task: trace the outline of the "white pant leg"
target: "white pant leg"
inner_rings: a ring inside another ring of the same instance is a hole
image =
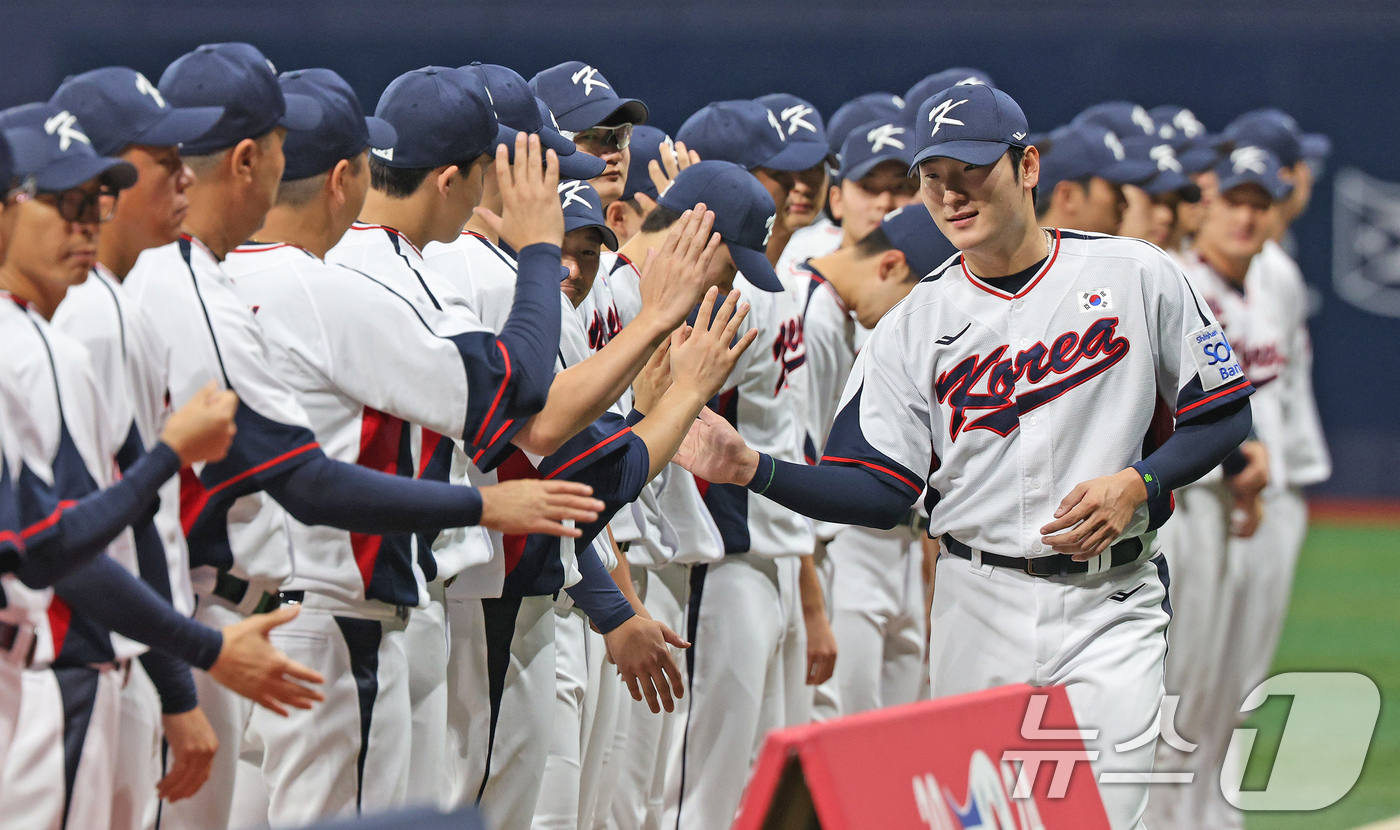
[[[15,730],[3,772],[0,788],[0,814],[9,825],[26,830],[57,830],[61,825],[66,796],[63,738],[64,711],[62,697],[56,676],[46,669],[24,670],[22,680],[22,700]]]
[[[778,660],[786,626],[775,561],[749,555],[730,555],[716,563],[695,568],[701,575],[692,581],[691,618],[697,622],[691,637],[689,704],[676,729],[680,734],[667,768],[667,793],[663,827],[679,830],[709,830],[731,825],[747,779],[748,771],[765,729],[779,724],[785,705],[779,679],[783,674]]]
[[[585,626],[588,667],[588,683],[582,727],[581,750],[580,794],[578,812],[580,830],[589,830],[601,814],[605,814],[615,788],[617,777],[616,767],[609,764],[614,739],[619,731],[619,721],[624,697],[631,698],[615,666],[606,660],[606,643],[603,635]]]
[[[837,640],[838,650],[838,673],[840,669],[841,655],[844,651],[840,635],[836,630],[835,613],[835,596],[836,564],[829,552],[830,541],[818,539],[814,551],[814,561],[828,616]],[[847,711],[841,696],[840,674],[833,673],[832,677],[813,689],[812,720],[819,722],[834,719]]]
[[[18,724],[23,697],[24,669],[7,654],[0,654],[0,797],[3,797],[4,778],[3,773],[6,758]]]
[[[321,608],[303,606],[298,617],[270,633],[272,643],[294,660],[315,668],[326,678],[325,699],[312,710],[293,709],[286,719],[260,707],[252,713],[247,730],[247,746],[260,751],[262,778],[268,794],[267,822],[275,827],[300,827],[322,818],[376,812],[402,805],[406,799],[411,721],[406,662],[402,640],[405,622],[398,619],[362,619],[335,615]]]
[[[137,830],[154,827],[158,803],[156,786],[162,776],[162,707],[157,691],[138,660],[133,660],[129,677],[121,693],[120,735],[118,745],[119,759],[115,769],[116,776],[113,787],[112,830]]]
[[[1162,771],[1193,773],[1192,783],[1153,787],[1147,819],[1148,827],[1202,827],[1202,805],[1212,798],[1211,787],[1218,787],[1218,768],[1212,776],[1205,768],[1219,745],[1221,758],[1229,739],[1228,718],[1221,715],[1233,709],[1228,695],[1220,694],[1225,655],[1230,604],[1227,554],[1230,526],[1231,496],[1222,484],[1195,484],[1176,491],[1176,511],[1159,532],[1159,542],[1170,567],[1173,615],[1168,631],[1168,650],[1165,663],[1165,694],[1179,696],[1174,724],[1182,738],[1199,746],[1195,752],[1184,752],[1158,740],[1155,768]]]
[[[231,816],[229,826],[231,830],[258,830],[267,826],[267,818],[270,806],[270,795],[265,785],[261,766],[262,760],[261,751],[251,751],[247,745],[237,762],[233,792]]]
[[[806,646],[807,635],[799,586],[800,556],[787,556],[776,559],[779,579],[779,595],[783,616],[783,633],[776,665],[779,694],[775,696],[781,706],[777,716],[764,722],[753,749],[753,758],[756,758],[768,731],[812,722],[815,687],[807,684],[808,670]]]
[[[826,547],[835,567],[835,586],[830,607],[832,627],[837,640],[838,656],[833,682],[838,683],[843,715],[916,700],[922,679],[924,658],[923,606],[918,539],[906,528],[884,530],[853,527],[842,529]]]
[[[447,754],[449,804],[456,805],[478,801],[492,830],[518,830],[529,827],[540,788],[548,751],[555,690],[555,616],[551,597],[533,597],[451,601],[448,615],[451,634]]]
[[[436,805],[443,801],[446,784],[444,777],[446,749],[448,639],[446,609],[442,597],[441,583],[429,583],[430,604],[425,608],[414,609],[403,637],[407,662],[408,684],[412,717],[409,765],[408,804]]]
[[[237,772],[237,760],[242,748],[244,732],[255,704],[227,689],[210,678],[207,673],[197,669],[193,671],[199,702],[219,741],[219,747],[214,758],[209,779],[192,797],[176,802],[161,802],[159,830],[203,830],[228,827],[230,822],[233,793]],[[244,616],[213,601],[201,600],[194,616],[196,620],[216,630],[243,620]]]
[[[623,746],[615,752],[613,764],[619,768],[619,777],[609,813],[609,826],[621,830],[658,830],[664,805],[666,781],[666,767],[676,732],[675,723],[688,704],[692,692],[687,685],[685,697],[677,702],[677,712],[653,714],[645,703],[632,700],[629,692],[623,691],[623,716],[627,721]],[[633,568],[634,579],[645,606],[653,618],[688,638],[686,606],[690,588],[690,566],[673,563],[657,569]],[[684,673],[688,654],[672,649],[673,657]]]
[[[1097,739],[1086,742],[1086,748],[1101,752],[1093,771],[1151,772],[1154,749],[1152,742],[1130,752],[1118,753],[1112,747],[1139,737],[1152,725],[1160,707],[1168,615],[1166,566],[1162,557],[1116,568],[1103,574],[1044,579],[1001,568],[974,568],[971,562],[944,554],[939,561],[932,621],[930,660],[934,695],[942,697],[1013,683],[1038,685],[1065,684],[1081,728],[1099,730]],[[1112,829],[1127,830],[1140,826],[1147,799],[1146,784],[1112,784],[1099,788]]]
[[[548,755],[531,826],[537,830],[576,830],[579,826],[579,805],[582,768],[582,740],[585,700],[589,686],[587,643],[587,619],[574,608],[555,608],[555,687]]]
[[[1307,532],[1308,517],[1306,500],[1300,488],[1284,487],[1266,491],[1263,519],[1255,535],[1249,539],[1236,539],[1233,547],[1243,561],[1248,561],[1251,587],[1238,633],[1250,644],[1240,651],[1243,661],[1238,689],[1241,700],[1268,677],[1286,619],[1296,567]]]

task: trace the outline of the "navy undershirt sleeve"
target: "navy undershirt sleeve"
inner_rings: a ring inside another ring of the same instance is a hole
[[[593,545],[589,544],[577,550],[578,567],[582,578],[580,582],[565,590],[598,629],[605,634],[610,632],[634,616],[635,612],[628,601],[604,566]]]
[[[518,269],[515,295],[509,316],[497,339],[507,349],[518,378],[516,400],[538,402],[533,411],[542,409],[553,380],[561,326],[561,304],[559,300],[559,275],[561,251],[557,245],[537,243],[520,250],[517,260]]]
[[[1250,434],[1252,416],[1248,398],[1241,398],[1209,411],[1198,418],[1178,425],[1171,437],[1146,458],[1132,465],[1142,476],[1148,490],[1149,500],[1196,481],[1227,458]]]
[[[123,530],[147,514],[157,499],[159,487],[179,471],[180,461],[174,450],[161,442],[125,472],[123,479],[110,487],[81,499],[76,505],[64,509],[52,526],[26,539],[27,554],[17,574],[23,583],[33,588],[47,587],[91,561]]]
[[[474,488],[388,474],[318,455],[307,462],[268,480],[263,488],[302,524],[331,526],[357,533],[382,535],[470,526],[479,524],[482,506],[480,492]]]
[[[189,664],[160,650],[153,649],[140,656],[140,660],[143,667],[157,691],[161,702],[162,714],[171,715],[187,712],[198,706],[198,696]]]
[[[898,487],[866,468],[823,463],[816,466],[775,460],[767,454],[761,454],[757,471],[748,489],[798,513],[822,521],[886,529],[894,527],[904,519],[919,494]]]
[[[55,593],[71,607],[116,633],[165,652],[206,671],[216,660],[223,644],[222,633],[182,615],[150,587],[109,557],[99,556],[91,563],[54,584]]]

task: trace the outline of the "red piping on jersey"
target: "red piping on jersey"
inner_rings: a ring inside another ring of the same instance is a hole
[[[319,442],[311,442],[298,448],[294,449],[256,466],[215,486],[207,491],[207,495],[211,496],[244,479],[273,467],[291,458],[320,447]]]
[[[616,253],[616,257],[625,263],[640,275],[640,270],[630,258],[624,254],[620,253]]]
[[[382,230],[390,233],[402,239],[412,247],[415,252],[422,258],[422,253],[414,243],[406,236],[401,232],[391,227],[380,225],[361,223],[357,222],[351,225],[351,230],[357,231],[372,230]]]
[[[474,443],[480,444],[485,430],[491,421],[503,396],[505,390],[510,382],[512,371],[509,353],[504,344],[497,340],[496,344],[504,359],[505,375],[500,385],[493,401],[475,436]]]
[[[827,455],[822,457],[821,461],[829,461],[840,463],[855,464],[865,466],[884,473],[897,479],[917,492],[922,491],[922,487],[916,484],[898,473],[885,467],[862,460]]]
[[[547,480],[551,480],[561,475],[570,466],[581,460],[624,435],[633,432],[630,426],[622,429],[608,437],[566,462],[550,474],[544,477]]]
[[[14,545],[22,553],[25,549],[25,545],[22,537],[18,532],[8,531],[0,531],[0,543],[8,543]]]
[[[1184,407],[1177,412],[1178,420],[1180,415],[1202,405],[1219,398],[1240,390],[1245,386],[1249,385],[1249,381],[1246,377],[1232,387],[1229,387],[1201,400],[1195,402]]]
[[[208,246],[199,239],[187,233],[182,232],[179,236],[183,239],[197,245],[201,248],[212,258],[219,262],[219,259]]]
[[[242,253],[256,253],[269,252],[281,248],[294,248],[309,254],[311,252],[302,246],[291,243],[280,242],[278,243],[265,243],[249,242],[239,246],[235,250],[235,252]]]
[[[964,273],[972,285],[986,292],[1003,299],[1016,299],[1025,295],[1033,289],[1049,271],[1057,258],[1060,247],[1061,238],[1059,228],[1054,228],[1054,235],[1055,243],[1046,264],[1032,281],[1022,288],[1018,293],[1011,295],[985,284],[967,269],[965,254],[960,258],[959,263]]]
[[[76,506],[78,502],[73,500],[61,500],[53,511],[45,518],[23,529],[20,533],[24,539],[28,539],[56,524],[60,519],[63,512],[67,509]]]
[[[72,613],[68,604],[56,595],[50,602],[47,612],[53,644],[54,659],[61,653],[68,632]]]

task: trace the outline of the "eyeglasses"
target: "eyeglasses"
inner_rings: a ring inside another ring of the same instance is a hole
[[[615,149],[618,153],[627,149],[630,144],[633,124],[627,123],[614,127],[596,127],[577,132],[561,131],[563,135],[573,141],[587,152],[597,155]]]
[[[118,192],[110,187],[103,186],[98,191],[87,191],[75,188],[56,193],[38,193],[34,198],[54,207],[65,221],[84,224],[102,223],[111,219],[116,209]]]
[[[4,201],[18,203],[30,200],[35,196],[37,188],[34,177],[27,177],[20,181],[4,193]]]

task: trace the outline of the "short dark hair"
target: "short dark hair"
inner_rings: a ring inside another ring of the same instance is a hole
[[[398,168],[390,166],[371,154],[370,159],[370,178],[371,188],[382,192],[393,199],[407,199],[415,193],[436,167],[412,168]],[[473,165],[477,159],[454,163],[458,168],[459,175]]]
[[[881,227],[877,225],[871,232],[855,243],[854,249],[858,256],[864,259],[877,256],[891,250],[898,250]],[[906,281],[911,282],[916,282],[922,278],[923,274],[916,273],[911,266]]]
[[[664,231],[670,228],[674,223],[680,219],[681,214],[664,206],[658,205],[644,218],[640,232],[649,233]]]
[[[1034,190],[1035,208],[1037,217],[1043,216],[1049,209],[1053,200],[1054,185],[1042,193],[1038,186]],[[1090,191],[1093,174],[1087,174],[1079,178],[1064,180],[1078,185],[1084,190],[1086,194]]]

